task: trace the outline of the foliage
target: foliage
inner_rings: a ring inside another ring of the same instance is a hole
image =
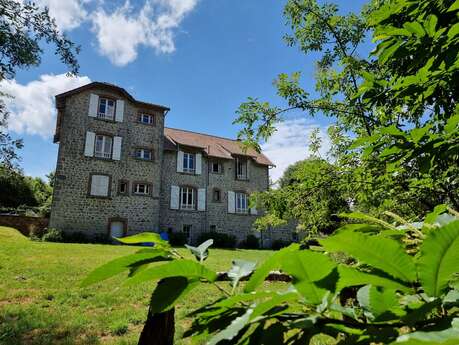
[[[332,145],[328,156],[335,162],[341,194],[357,210],[383,216],[385,211],[394,211],[408,218],[421,217],[431,211],[436,204],[447,203],[455,208],[459,207],[457,197],[459,156],[458,152],[457,63],[458,40],[457,31],[458,9],[453,6],[454,0],[428,1],[407,0],[371,1],[359,14],[342,14],[336,5],[312,0],[288,0],[283,13],[292,32],[286,36],[287,45],[298,47],[301,52],[318,56],[315,84],[316,98],[312,97],[303,87],[300,72],[279,75],[275,83],[278,94],[287,103],[285,107],[272,106],[253,97],[239,107],[236,123],[244,125],[238,136],[247,144],[259,148],[260,142],[268,139],[275,130],[277,122],[282,120],[292,110],[313,116],[320,114],[333,118],[335,124],[328,129]],[[378,45],[373,54],[364,59],[365,49],[370,36]],[[316,136],[312,141],[312,149],[321,143]],[[272,200],[280,199],[273,195]]]
[[[241,244],[241,247],[247,249],[259,249],[260,247],[260,243],[259,238],[252,234],[248,234],[246,238]]]
[[[275,250],[279,250],[283,248],[288,246],[290,243],[287,241],[279,239],[275,240],[274,240],[271,245],[271,249]]]
[[[320,158],[310,158],[291,165],[280,180],[280,188],[256,194],[257,204],[267,211],[267,214],[257,219],[255,225],[260,231],[272,226],[285,225],[285,221],[296,220],[298,229],[305,230],[310,234],[329,233],[338,227],[339,221],[337,214],[348,211],[349,207],[341,187],[341,180],[337,167]]]
[[[169,234],[168,232],[169,238],[169,243],[173,246],[184,246],[187,242],[187,237],[185,233],[181,232],[170,232]]]
[[[262,333],[269,331],[281,343],[309,343],[314,336],[324,334],[333,337],[339,344],[406,343],[453,344],[459,340],[457,325],[459,318],[457,306],[459,293],[456,289],[459,270],[459,218],[438,211],[427,222],[412,224],[400,218],[393,224],[359,213],[348,214],[349,218],[360,219],[363,223],[347,224],[330,237],[319,240],[321,248],[302,249],[297,245],[289,246],[276,253],[256,269],[254,262],[233,259],[233,265],[227,274],[231,281],[231,292],[219,286],[222,296],[193,312],[194,322],[187,335],[210,336],[208,344],[264,344]],[[204,283],[213,283],[217,275],[199,263],[194,263],[181,257],[157,236],[156,243],[159,249],[144,249],[134,254],[111,262],[91,273],[83,284],[92,284],[106,279],[123,271],[130,271],[125,283],[130,284],[153,280],[162,280],[153,293],[152,307],[156,313],[169,310],[189,292]],[[272,269],[279,269],[292,277],[292,284],[279,292],[264,288],[262,282]],[[346,263],[334,260],[334,253],[343,253],[354,259]],[[243,291],[238,290],[242,279],[250,276]],[[132,243],[143,239],[131,237],[122,241]],[[146,257],[163,263],[151,266]]]
[[[210,239],[213,239],[214,243],[214,247],[219,248],[235,248],[237,241],[235,236],[230,234],[223,233],[212,231],[208,232],[205,232],[200,234],[198,238],[198,242],[201,243],[206,241]]]
[[[79,67],[76,57],[80,49],[63,34],[59,31],[53,18],[49,16],[48,8],[40,8],[32,2],[21,2],[13,0],[0,0],[0,81],[14,78],[17,69],[23,69],[39,65],[43,51],[39,43],[43,41],[56,46],[55,53],[65,65],[69,68],[70,74],[78,74]],[[12,138],[7,131],[7,122],[9,114],[2,98],[0,104],[0,165],[10,169],[15,167],[15,161],[18,157],[16,150],[22,148],[23,144],[22,140]],[[0,91],[0,98],[10,97]]]
[[[41,239],[46,242],[63,242],[64,238],[63,232],[59,230],[54,228],[47,228]]]

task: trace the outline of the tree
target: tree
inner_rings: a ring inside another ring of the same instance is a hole
[[[43,41],[56,46],[55,52],[63,63],[68,66],[70,74],[78,74],[79,67],[76,57],[80,49],[63,34],[58,29],[54,19],[50,17],[47,8],[42,9],[33,3],[10,0],[0,0],[0,81],[13,78],[17,70],[39,65],[43,51],[39,43]],[[8,112],[4,102],[0,99],[0,163],[10,169],[17,158],[17,149],[22,148],[22,140],[13,140],[7,131]],[[0,97],[8,97],[0,91]]]
[[[335,4],[320,4],[314,0],[289,0],[285,8],[284,15],[291,28],[291,34],[285,37],[289,46],[297,46],[303,53],[318,52],[322,54],[318,61],[315,87],[320,97],[312,98],[301,86],[300,71],[290,75],[280,74],[275,83],[278,93],[287,103],[283,109],[251,98],[240,106],[235,122],[244,125],[238,136],[247,144],[259,149],[259,142],[268,139],[275,129],[276,124],[292,109],[302,110],[307,115],[313,116],[319,111],[337,121],[332,129],[346,145],[333,141],[339,148],[333,148],[334,154],[339,153],[338,165],[342,175],[347,177],[348,195],[352,197],[356,207],[379,214],[389,208],[404,206],[404,215],[410,217],[424,215],[437,204],[445,202],[457,207],[458,172],[457,137],[457,121],[451,115],[457,103],[457,88],[448,86],[457,82],[457,34],[454,1],[421,1],[408,1],[403,5],[397,1],[374,1],[364,8],[360,16],[354,14],[340,15]],[[374,56],[363,58],[358,55],[361,46],[374,31],[375,40],[382,39]],[[426,129],[417,129],[425,122],[425,118],[432,119]],[[360,143],[373,143],[372,147],[353,145],[354,140]],[[443,51],[435,62],[433,57],[437,51]],[[420,66],[424,66],[419,76],[415,73]],[[435,146],[438,155],[429,154]],[[416,30],[423,32],[422,37],[417,37]],[[443,127],[446,131],[443,141],[441,132]],[[413,138],[408,135],[414,127]],[[390,136],[392,141],[381,142]],[[406,159],[396,160],[404,154]],[[426,30],[433,30],[429,37]],[[420,154],[420,143],[424,154]],[[391,158],[387,162],[382,157]],[[411,149],[403,151],[409,145]],[[434,111],[427,111],[431,106]]]
[[[36,198],[32,187],[27,178],[25,177],[19,172],[0,165],[0,206],[3,208],[17,208],[21,206],[29,206],[33,207],[38,206],[38,202]]]

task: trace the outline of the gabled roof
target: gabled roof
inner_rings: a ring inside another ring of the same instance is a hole
[[[56,105],[58,106],[62,100],[69,96],[76,94],[80,92],[94,88],[104,89],[117,92],[124,96],[129,100],[137,105],[142,107],[153,108],[164,111],[169,111],[170,109],[164,106],[145,102],[137,100],[129,93],[125,89],[113,84],[108,83],[104,82],[92,82],[82,86],[63,93],[59,94],[55,96],[56,100]]]
[[[176,150],[178,145],[182,145],[202,149],[208,156],[225,159],[234,159],[235,154],[236,155],[248,156],[254,159],[256,163],[262,165],[275,166],[264,154],[260,153],[249,147],[245,152],[241,142],[242,141],[200,133],[185,130],[170,128],[165,128],[164,133],[165,137],[164,150]]]

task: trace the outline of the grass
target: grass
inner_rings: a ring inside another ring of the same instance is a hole
[[[146,316],[149,300],[154,284],[146,283],[135,287],[123,288],[121,284],[123,280],[122,276],[116,277],[99,284],[84,289],[79,287],[80,282],[93,269],[110,260],[137,251],[137,247],[84,244],[68,244],[37,242],[31,241],[12,228],[0,227],[0,344],[136,344]],[[207,301],[216,299],[220,293],[213,285],[191,291],[184,304],[178,305],[176,309],[176,328],[177,344],[194,344],[191,339],[180,339],[182,334],[189,326],[192,320],[186,317],[188,313]],[[237,258],[262,262],[273,252],[257,250],[225,250],[213,249],[206,263],[208,267],[218,271],[228,270],[232,259]],[[186,257],[193,258],[185,249],[179,249],[180,253]]]

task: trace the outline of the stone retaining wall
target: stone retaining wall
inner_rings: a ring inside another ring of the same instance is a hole
[[[0,214],[0,226],[6,226],[14,228],[20,231],[23,235],[28,236],[32,234],[39,234],[43,233],[44,229],[48,227],[48,218],[38,217],[33,217],[18,215],[4,215]]]

